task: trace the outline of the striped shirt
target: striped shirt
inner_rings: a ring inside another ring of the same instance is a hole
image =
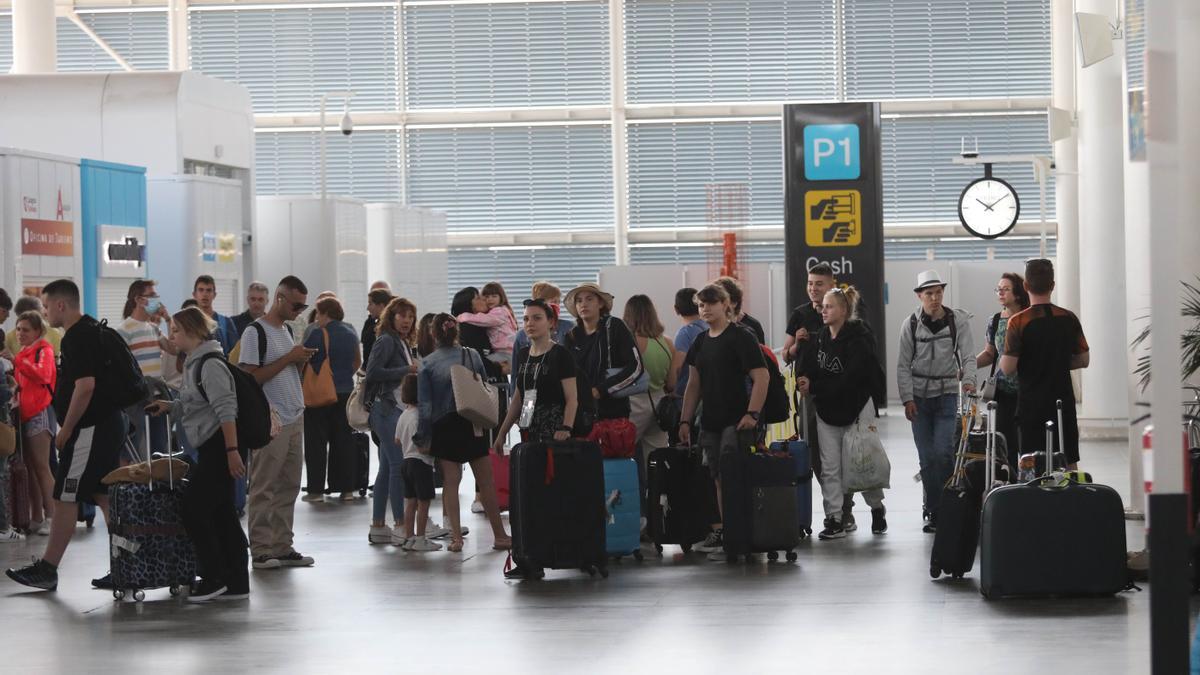
[[[297,344],[293,335],[286,326],[278,328],[260,319],[247,327],[241,338],[242,345],[239,356],[239,363],[260,367],[271,364],[287,355]],[[287,366],[271,379],[263,384],[263,391],[271,406],[279,415],[281,424],[287,425],[301,420],[304,410],[303,395],[299,369],[294,366]],[[255,324],[261,325],[265,331],[266,341],[266,353],[260,360],[258,334]]]
[[[134,356],[144,377],[162,378],[162,359],[159,341],[161,336],[158,326],[150,322],[136,320],[132,316],[125,319],[116,329],[126,342]]]

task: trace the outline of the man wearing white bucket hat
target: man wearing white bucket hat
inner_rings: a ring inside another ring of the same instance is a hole
[[[935,531],[938,504],[942,487],[952,471],[954,450],[954,429],[957,417],[959,381],[967,392],[975,388],[974,368],[964,369],[962,354],[975,354],[970,322],[972,315],[964,310],[954,310],[942,305],[946,284],[935,269],[920,272],[914,291],[922,306],[902,325],[898,355],[897,378],[900,400],[904,403],[906,417],[911,423],[919,457],[928,523],[923,528],[928,534]]]

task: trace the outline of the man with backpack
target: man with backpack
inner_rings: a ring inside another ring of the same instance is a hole
[[[66,329],[61,344],[61,372],[54,398],[55,412],[62,424],[55,440],[60,454],[53,492],[56,503],[48,542],[42,557],[24,568],[7,570],[8,577],[24,585],[45,590],[57,590],[58,567],[74,533],[80,503],[95,503],[108,520],[108,497],[101,479],[116,467],[129,426],[122,408],[146,397],[147,392],[136,362],[122,338],[112,329],[81,312],[79,287],[70,280],[61,279],[50,283],[42,291],[50,325]],[[104,578],[93,584],[103,588]]]
[[[975,387],[974,367],[964,370],[962,354],[976,354],[970,324],[971,314],[962,310],[953,310],[943,305],[945,284],[935,269],[920,272],[914,291],[922,306],[902,325],[898,353],[897,378],[900,399],[904,405],[906,418],[911,422],[918,453],[928,521],[923,527],[925,533],[935,533],[938,506],[943,486],[953,470],[954,454],[954,429],[958,422],[959,384],[961,380],[964,392],[972,392]]]
[[[313,558],[300,554],[293,547],[293,526],[295,502],[300,492],[303,462],[303,421],[304,405],[299,366],[307,362],[315,351],[298,344],[288,322],[296,319],[307,307],[307,288],[299,278],[289,275],[280,281],[267,314],[250,324],[242,335],[239,365],[261,385],[272,410],[279,417],[280,431],[268,444],[252,453],[250,465],[250,489],[248,497],[248,526],[253,568],[260,569],[313,566]]]

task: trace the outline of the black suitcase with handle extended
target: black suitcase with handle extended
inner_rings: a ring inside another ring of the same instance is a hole
[[[723,512],[723,542],[727,560],[732,563],[740,557],[756,553],[767,553],[768,560],[777,560],[779,551],[785,551],[788,562],[793,562],[798,558],[794,550],[800,542],[800,529],[797,502],[797,480],[795,459],[790,455],[777,455],[760,452],[731,452],[721,456],[721,488]]]
[[[995,431],[995,402],[988,402],[987,429],[984,433],[982,446],[975,440],[976,432],[971,432],[965,440],[961,439],[953,475],[943,489],[936,520],[937,527],[931,554],[930,574],[935,580],[943,573],[960,579],[973,568],[979,543],[982,498],[997,481],[1008,483],[1007,463],[997,460],[997,456],[1006,456],[1001,435]],[[981,451],[985,458],[972,460],[967,458]],[[990,461],[993,468],[993,476],[987,476],[987,465]]]
[[[510,519],[512,530],[512,561],[525,571],[525,578],[540,579],[546,569],[578,569],[593,575],[598,573],[607,578],[606,525],[607,521],[603,461],[599,446],[584,440],[545,443],[521,443],[512,450],[510,470]]]

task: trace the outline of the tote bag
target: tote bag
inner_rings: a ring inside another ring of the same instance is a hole
[[[468,355],[466,349],[461,349],[462,362],[451,367],[450,376],[457,413],[477,427],[489,429],[497,426],[499,421],[499,405],[497,388],[486,381],[468,365]]]
[[[356,375],[355,384],[346,405],[346,413],[349,426],[357,432],[366,432],[370,431],[369,418],[369,410],[366,405],[365,380],[365,373],[361,369]]]
[[[844,492],[860,492],[868,490],[890,488],[890,462],[877,431],[872,403],[869,399],[864,409],[845,434],[842,446],[842,487]]]
[[[323,327],[324,347],[325,358],[318,372],[310,363],[306,368],[302,380],[302,391],[305,407],[316,408],[332,405],[337,402],[337,394],[332,373],[332,364],[329,333]]]

